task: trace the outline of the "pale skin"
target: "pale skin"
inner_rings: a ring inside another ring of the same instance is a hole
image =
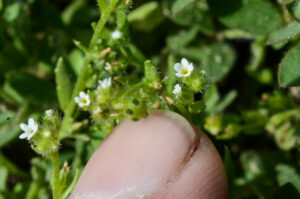
[[[227,199],[227,182],[224,167],[221,159],[217,151],[212,143],[207,136],[196,127],[190,124],[181,116],[173,112],[161,111],[152,111],[148,117],[137,122],[126,121],[117,127],[95,152],[86,166],[76,186],[69,199],[86,199],[90,198],[109,199],[220,199]]]

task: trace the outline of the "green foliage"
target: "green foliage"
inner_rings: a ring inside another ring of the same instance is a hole
[[[93,0],[39,1],[0,0],[0,198],[60,198],[67,198],[73,189],[82,170],[92,154],[114,127],[128,117],[135,121],[147,116],[149,110],[158,109],[175,111],[209,134],[219,149],[226,145],[223,155],[224,165],[227,172],[230,198],[298,198],[300,187],[299,163],[300,123],[299,101],[300,97],[300,56],[299,32],[300,0],[227,0],[161,0],[157,1],[97,0],[98,7]],[[22,133],[19,124],[25,122],[32,117],[38,124],[38,129],[27,145],[17,137]],[[174,65],[181,62],[184,57],[194,68],[188,76],[178,76]],[[90,101],[83,106],[74,101],[83,91]],[[43,156],[35,156],[29,146]],[[52,114],[45,114],[46,109],[52,109]],[[56,190],[53,196],[51,189]]]
[[[291,39],[296,36],[300,33],[300,24],[297,22],[296,22],[289,25],[288,26],[276,31],[271,33],[268,40],[268,44],[272,44],[277,43],[284,42]]]
[[[282,61],[280,65],[278,76],[280,85],[283,86],[287,87],[288,86],[296,86],[300,84],[300,68],[298,62],[299,64],[300,59],[298,55],[299,55],[300,51],[300,45],[298,45],[293,48],[289,50],[289,51],[285,56]]]
[[[212,11],[223,24],[231,28],[235,28],[240,29],[255,35],[266,35],[280,27],[282,22],[281,17],[279,13],[276,9],[269,1],[259,0],[232,0],[226,1],[226,5],[222,0],[208,0],[208,3]]]

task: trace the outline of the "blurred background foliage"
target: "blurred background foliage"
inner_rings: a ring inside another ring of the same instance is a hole
[[[184,57],[205,68],[209,76],[210,86],[204,94],[200,93],[194,97],[205,99],[206,110],[193,122],[208,134],[217,146],[224,160],[229,180],[230,198],[284,198],[299,198],[300,184],[300,108],[300,45],[298,36],[300,32],[300,1],[296,0],[195,0],[172,0],[150,1],[137,0],[133,2],[127,17],[130,25],[130,42],[136,45],[143,54],[159,66],[161,73],[166,73],[169,54],[179,60]],[[83,54],[72,42],[76,40],[87,46],[92,34],[91,23],[98,20],[99,13],[95,0],[0,0],[0,198],[38,198],[42,199],[51,198],[49,183],[51,169],[50,162],[34,154],[26,142],[18,139],[20,132],[18,124],[29,117],[39,119],[47,108],[59,108],[56,91],[55,68],[58,58],[62,56],[69,68],[68,78],[75,81],[82,65]],[[63,140],[60,154],[62,163],[67,160],[73,168],[82,169],[94,151],[106,134],[95,130],[88,121],[86,113],[77,113],[77,120],[72,130],[77,132],[73,138]]]

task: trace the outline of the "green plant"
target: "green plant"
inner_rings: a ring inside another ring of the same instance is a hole
[[[56,1],[18,0],[12,1],[0,0],[0,46],[0,198],[51,198],[66,198],[73,188],[82,169],[93,152],[109,132],[125,118],[130,118],[135,121],[146,116],[150,109],[163,109],[177,112],[208,133],[223,156],[230,187],[230,198],[278,198],[286,194],[296,198],[300,189],[299,164],[300,78],[299,53],[299,0],[228,0],[225,5],[222,0],[172,0],[131,2],[127,0],[97,0],[98,8],[93,1],[74,0]],[[41,156],[35,156],[17,137],[28,139],[31,148]],[[13,159],[19,148],[25,151]],[[30,166],[21,162],[31,160]],[[28,119],[28,124],[18,125]],[[25,173],[30,168],[32,174]]]

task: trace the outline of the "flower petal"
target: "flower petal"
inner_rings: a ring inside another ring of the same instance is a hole
[[[28,137],[28,133],[26,132],[22,133],[19,137],[20,139],[24,139]]]
[[[33,118],[29,118],[28,121],[28,127],[31,128],[35,125],[35,122]]]
[[[192,63],[190,63],[187,67],[190,72],[193,71],[194,67]]]
[[[186,58],[182,58],[181,60],[181,64],[185,67],[188,67],[189,63]]]
[[[28,126],[26,124],[22,123],[18,126],[25,132],[29,131],[28,130]]]
[[[83,98],[86,96],[85,92],[81,91],[79,94],[80,97]]]
[[[179,63],[175,63],[174,68],[176,71],[176,72],[180,72],[182,70],[183,66]]]
[[[36,124],[31,127],[33,132],[33,134],[37,132],[38,128],[38,124],[36,123],[34,123]]]
[[[79,104],[81,100],[80,101],[80,97],[75,97],[75,101],[78,105]]]
[[[178,77],[183,77],[184,76],[181,72],[177,72],[175,75]]]

